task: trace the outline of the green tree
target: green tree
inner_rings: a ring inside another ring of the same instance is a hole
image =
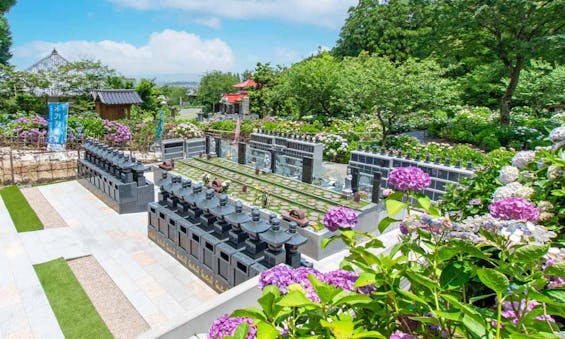
[[[552,66],[551,64],[540,60],[533,60],[528,68],[524,70],[519,83],[516,89],[514,102],[518,104],[531,107],[538,111],[553,106],[557,106],[565,104],[565,66],[559,65]]]
[[[234,84],[240,83],[240,78],[238,74],[230,72],[226,73],[219,71],[214,71],[206,73],[201,79],[197,94],[197,100],[210,111],[217,107],[221,98],[222,94],[227,93],[235,92]]]
[[[442,37],[438,40],[445,53],[455,55],[460,58],[469,57],[476,57],[486,64],[497,60],[504,65],[506,72],[505,76],[509,79],[500,100],[500,122],[507,125],[510,120],[510,110],[513,96],[518,86],[521,72],[531,59],[539,57],[547,59],[555,59],[561,62],[565,53],[565,45],[563,41],[563,32],[565,12],[565,0],[499,0],[495,1],[485,0],[445,0],[437,3],[436,17],[442,32]]]
[[[71,62],[61,65],[54,69],[48,70],[38,75],[43,76],[56,90],[62,93],[68,93],[75,96],[83,96],[88,97],[93,89],[98,89],[106,87],[108,78],[116,76],[116,71],[103,64],[99,61],[87,60],[78,60],[80,61]]]
[[[134,82],[131,80],[119,75],[109,75],[105,80],[105,86],[106,88],[115,89],[133,89],[134,87]]]
[[[166,85],[161,87],[160,86],[160,90],[163,95],[167,98],[167,103],[171,106],[180,104],[181,100],[184,101],[188,98],[187,94],[187,90],[185,87],[170,85]]]
[[[16,3],[16,0],[0,0],[0,64],[7,64],[12,55],[10,52],[10,48],[12,43],[11,33],[8,22],[4,14]]]
[[[139,107],[143,110],[152,112],[154,118],[156,118],[160,103],[158,97],[161,93],[158,88],[154,81],[149,79],[141,79],[137,85],[136,90],[140,96],[143,102]]]
[[[279,114],[283,109],[280,104],[280,96],[282,88],[277,86],[281,78],[281,72],[284,70],[280,67],[274,67],[269,63],[262,64],[263,63],[258,62],[255,69],[251,74],[253,79],[257,84],[256,88],[252,88],[248,89],[248,92],[250,100],[250,109],[251,113],[255,113],[262,117],[262,116]]]
[[[426,41],[431,29],[430,11],[431,7],[429,0],[392,0],[388,1],[376,0],[360,0],[358,5],[349,9],[349,15],[341,29],[340,35],[333,53],[338,56],[357,56],[362,50],[380,56],[386,56],[392,60],[404,60],[410,57],[426,57],[429,53]]]
[[[312,115],[325,118],[341,116],[343,113],[339,106],[335,106],[338,88],[337,84],[340,79],[339,74],[340,62],[327,52],[322,53],[322,54],[312,57],[294,65],[285,72],[285,81],[284,88],[288,94],[297,105],[299,112],[299,116]]]
[[[340,101],[346,111],[353,115],[375,115],[382,125],[382,140],[383,144],[393,128],[405,115],[445,107],[456,97],[450,80],[443,78],[445,71],[436,62],[429,60],[418,62],[412,59],[397,65],[386,58],[378,57],[372,57],[363,52],[358,58],[345,58],[341,65],[341,75],[343,80],[339,84]]]

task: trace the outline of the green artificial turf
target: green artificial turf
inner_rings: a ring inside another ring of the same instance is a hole
[[[45,263],[34,265],[34,268],[56,317],[63,333],[66,338],[113,338],[112,335],[73,273],[67,263],[62,257]]]
[[[19,232],[34,231],[43,229],[44,226],[17,186],[9,186],[0,190],[0,196],[2,197],[17,231]]]

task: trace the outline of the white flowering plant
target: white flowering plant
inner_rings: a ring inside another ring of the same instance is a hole
[[[336,162],[346,163],[349,159],[349,144],[346,138],[336,134],[320,133],[316,135],[317,141],[324,144],[324,148],[323,155],[325,160]]]
[[[498,201],[508,198],[524,198],[533,202],[540,210],[540,216],[539,223],[558,234],[556,242],[565,242],[563,231],[565,223],[565,168],[564,144],[560,144],[560,131],[565,131],[562,126],[550,132],[552,146],[542,147],[535,151],[519,151],[511,157],[510,151],[505,157],[501,151],[492,155],[491,162],[484,169],[476,172],[473,178],[464,179],[460,185],[450,187],[448,191],[442,198],[442,210],[457,220],[462,220],[468,217],[480,215],[486,213],[489,200]]]

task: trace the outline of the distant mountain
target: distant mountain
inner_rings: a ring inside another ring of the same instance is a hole
[[[167,82],[163,83],[163,85],[174,86],[183,87],[189,89],[197,89],[199,86],[199,82],[195,81],[173,81],[171,82]]]

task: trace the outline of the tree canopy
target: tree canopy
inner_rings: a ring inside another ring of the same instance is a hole
[[[16,3],[16,0],[0,0],[0,64],[7,64],[9,59],[11,58],[10,48],[12,43],[11,33],[8,22],[4,14]]]
[[[342,28],[336,45],[333,52],[336,56],[357,56],[360,52],[365,51],[378,56],[386,56],[392,60],[404,60],[410,57],[424,57],[428,55],[426,40],[431,30],[431,5],[429,0],[392,0],[388,1],[376,0],[360,0],[358,5],[350,8],[348,12],[349,15]]]
[[[197,98],[201,104],[205,106],[208,110],[212,110],[219,102],[223,93],[229,93],[234,91],[234,87],[232,85],[239,83],[240,79],[239,75],[234,73],[226,73],[219,71],[213,71],[207,73],[201,78],[200,85],[197,92]]]

